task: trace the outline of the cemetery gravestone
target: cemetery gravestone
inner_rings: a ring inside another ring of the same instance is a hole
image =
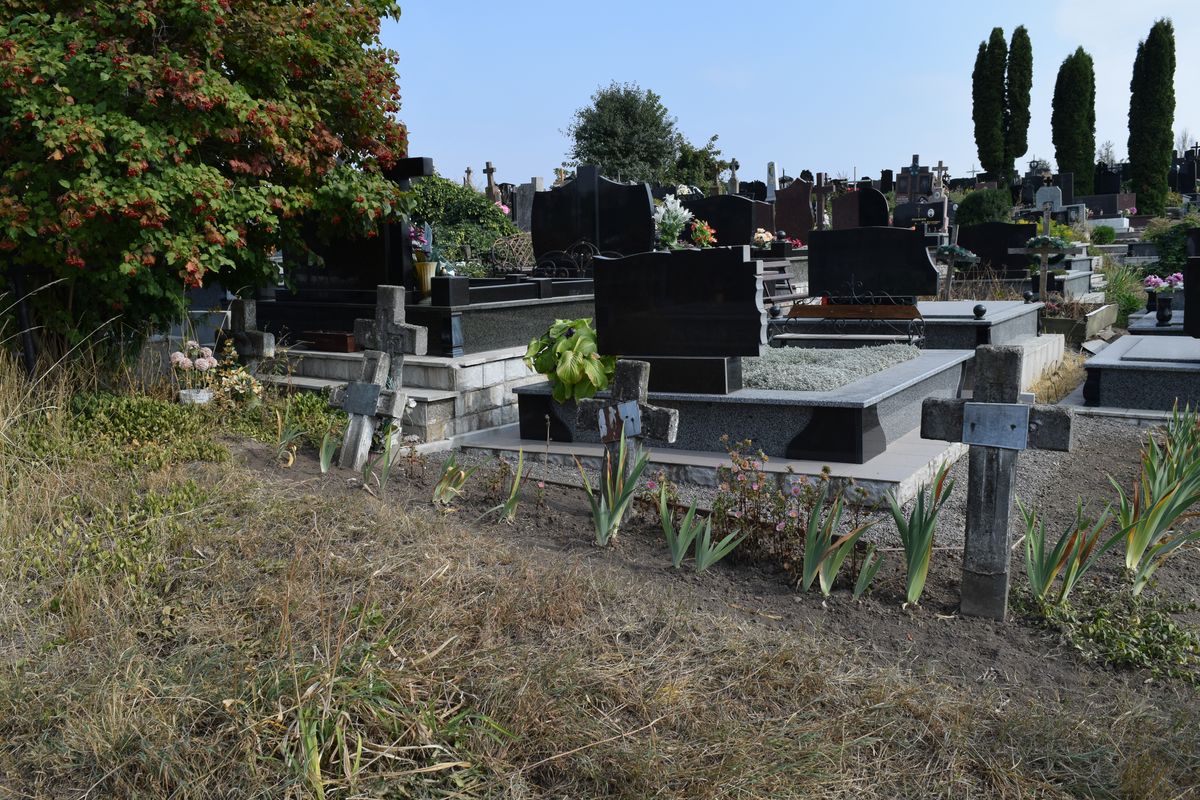
[[[516,187],[513,194],[512,211],[512,218],[515,225],[521,230],[527,232],[531,230],[532,213],[535,193],[544,191],[544,180],[539,177],[533,177],[530,182]]]
[[[350,422],[339,455],[338,463],[340,467],[361,472],[367,461],[374,434],[379,424],[379,416],[388,419],[400,419],[406,404],[406,397],[400,392],[386,388],[390,369],[390,359],[386,353],[369,350],[363,353],[363,363],[360,379],[343,387],[336,387],[330,395],[330,405],[345,411],[350,415]]]
[[[405,288],[398,286],[380,285],[377,289],[376,313],[374,320],[359,319],[355,321],[354,330],[355,342],[365,349],[381,351],[389,356],[391,369],[388,386],[398,390],[402,384],[404,358],[405,354],[424,355],[428,353],[428,333],[425,327],[407,324],[405,320]]]
[[[765,202],[767,198],[767,184],[762,181],[748,181],[741,182],[739,194],[750,199],[761,202]]]
[[[845,230],[813,231],[809,245],[809,272],[810,296],[824,295],[837,302],[858,303],[881,299],[914,305],[916,296],[928,296],[937,294],[939,276],[920,232],[891,227],[870,227]]]
[[[241,361],[252,373],[261,359],[275,357],[275,335],[257,329],[257,301],[238,298],[230,303],[230,336]]]
[[[485,195],[491,202],[496,203],[500,202],[501,198],[500,190],[494,180],[495,169],[491,161],[487,161],[485,167],[484,172],[487,179],[487,185],[485,191]]]
[[[768,202],[774,202],[776,199],[776,193],[779,187],[776,175],[776,169],[774,161],[768,163],[768,172],[766,197],[764,199]]]
[[[1061,212],[1063,209],[1063,194],[1061,189],[1056,186],[1042,186],[1036,190],[1034,197],[1034,204],[1037,208],[1042,209],[1049,203],[1051,213]]]
[[[990,618],[1002,621],[1006,618],[1009,589],[1010,529],[1018,453],[1029,448],[1069,452],[1072,444],[1072,411],[1067,407],[1050,405],[1032,406],[1019,404],[1023,350],[1018,347],[979,346],[975,354],[975,386],[972,400],[928,398],[923,402],[921,430],[922,438],[970,443],[966,531],[961,588],[961,611],[964,615]]]
[[[587,431],[599,431],[603,442],[615,460],[617,446],[623,433],[635,451],[640,447],[640,439],[651,439],[673,444],[678,436],[679,410],[656,407],[648,403],[648,392],[651,363],[644,361],[618,359],[608,399],[593,398],[578,400],[576,428]],[[633,459],[629,458],[625,469],[632,467]]]
[[[827,175],[824,173],[818,173],[813,188],[812,192],[814,199],[814,206],[816,210],[816,230],[825,230],[826,226],[826,198],[832,194],[832,188],[827,181]]]
[[[761,225],[763,215],[762,206],[767,206],[766,210],[771,211],[769,204],[756,202],[745,196],[733,195],[711,196],[713,197],[684,198],[682,204],[699,219],[707,221],[715,230],[718,242],[721,246],[750,246],[756,227],[762,227],[766,230],[773,230],[773,225]]]
[[[740,182],[736,171],[740,168],[740,164],[736,158],[731,160],[730,165],[730,178],[727,186],[728,194],[735,195],[739,194],[740,190]]]
[[[845,194],[835,199],[833,203],[833,229],[838,230],[857,227],[887,227],[890,223],[886,199],[882,193],[870,186],[860,187],[856,191]]]
[[[812,199],[811,195],[813,184],[803,180],[797,180],[787,187],[779,189],[776,194],[775,213],[776,225],[791,237],[806,242],[813,227]]]
[[[958,245],[976,254],[979,258],[978,264],[967,268],[968,272],[999,272],[1001,277],[1024,278],[1028,276],[1029,262],[1026,256],[1010,253],[1010,250],[1023,247],[1027,241],[1037,235],[1037,226],[1031,223],[987,222],[958,228]]]
[[[653,202],[649,187],[645,183],[620,184],[601,177],[596,166],[580,165],[574,179],[549,191],[535,193],[531,217],[531,230],[535,256],[540,257],[548,253],[569,251],[581,242],[588,242],[603,253],[629,254],[651,250],[654,244]]]

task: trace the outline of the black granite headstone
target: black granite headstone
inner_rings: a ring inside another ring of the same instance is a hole
[[[776,191],[775,214],[776,226],[787,233],[789,237],[807,242],[809,233],[814,227],[812,203],[812,183],[804,180],[796,180],[789,186]]]
[[[1093,191],[1095,195],[1115,195],[1121,192],[1121,167],[1115,167],[1100,163],[1095,167]]]
[[[870,186],[860,186],[857,190],[834,199],[833,204],[833,229],[837,230],[858,227],[887,227],[890,223],[887,202],[884,194]]]
[[[767,317],[762,304],[761,262],[751,260],[747,247],[719,247],[710,249],[643,253],[619,259],[597,258],[595,270],[595,322],[601,354],[670,357],[732,357],[760,355],[765,339]]]
[[[894,208],[892,216],[893,220],[892,225],[897,228],[912,228],[916,223],[916,219],[918,215],[918,204],[914,203],[900,203]]]
[[[761,181],[747,181],[741,183],[739,189],[739,195],[761,202],[765,202],[767,198],[767,186],[765,182]]]
[[[1072,172],[1057,173],[1054,177],[1054,185],[1060,188],[1062,195],[1062,202],[1064,206],[1075,205],[1074,185],[1074,177]]]
[[[654,245],[653,201],[647,184],[621,184],[600,176],[597,167],[584,165],[577,168],[576,177],[568,183],[534,195],[531,222],[531,233],[535,256],[539,257],[548,253],[569,250],[582,241],[592,243],[600,252],[628,254],[650,250]]]
[[[715,229],[718,243],[723,246],[739,246],[750,245],[756,228],[760,227],[773,232],[773,224],[765,224],[766,214],[774,214],[770,204],[752,200],[741,195],[720,195],[700,198],[685,198],[682,204],[698,218],[707,222]]]
[[[1025,247],[1027,241],[1037,235],[1037,225],[1032,223],[1021,223],[987,222],[958,228],[958,245],[976,254],[980,258],[979,263],[966,268],[968,272],[994,272],[1023,277],[1029,269],[1030,262],[1028,256],[1008,253],[1009,249]]]
[[[938,273],[929,256],[923,232],[886,227],[870,227],[844,230],[813,231],[809,244],[809,291],[812,296],[824,295],[842,301],[866,302],[888,298],[910,303],[916,297],[936,294],[938,286]]]
[[[1188,232],[1187,249],[1188,257],[1184,269],[1184,282],[1185,288],[1191,280],[1194,286],[1200,286],[1200,229],[1194,229]],[[1200,292],[1192,291],[1185,293],[1184,302],[1184,334],[1195,338],[1200,338]]]
[[[886,194],[893,191],[894,187],[894,172],[888,168],[881,171],[880,186],[880,191]]]

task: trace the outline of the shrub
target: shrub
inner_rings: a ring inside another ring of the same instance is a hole
[[[1143,239],[1155,243],[1159,254],[1159,259],[1157,271],[1166,274],[1182,271],[1187,260],[1186,245],[1189,230],[1200,228],[1200,214],[1189,214],[1180,220],[1171,220],[1164,218],[1157,218],[1150,221],[1143,234]]]
[[[446,260],[466,260],[465,247],[469,245],[473,256],[477,257],[488,252],[497,239],[518,233],[517,228],[503,211],[482,194],[455,182],[438,176],[430,176],[417,181],[412,188],[413,220],[419,223],[427,223],[434,227],[434,243]]]
[[[1102,225],[1092,229],[1091,236],[1092,243],[1098,245],[1105,245],[1113,243],[1116,237],[1115,229],[1110,226]]]
[[[983,189],[968,194],[959,205],[956,215],[956,225],[965,226],[995,221],[1002,222],[1011,222],[1012,203],[1010,194],[1006,191],[998,189]]]

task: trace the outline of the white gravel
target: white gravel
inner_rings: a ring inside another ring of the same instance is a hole
[[[826,349],[791,347],[771,348],[762,357],[742,359],[743,382],[747,388],[804,391],[830,391],[914,358],[921,354],[919,349],[910,345],[890,344],[881,346],[850,349]]]

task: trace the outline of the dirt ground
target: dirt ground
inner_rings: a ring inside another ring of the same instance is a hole
[[[960,616],[957,609],[967,485],[965,457],[950,472],[958,484],[939,521],[939,535],[921,607],[904,609],[904,569],[890,517],[880,509],[876,534],[890,551],[870,593],[857,603],[842,583],[826,602],[817,592],[801,593],[788,573],[775,566],[726,560],[703,574],[672,570],[655,511],[643,506],[625,523],[615,547],[596,548],[589,509],[582,489],[547,483],[543,507],[536,506],[534,483],[527,481],[516,523],[509,525],[477,520],[494,503],[486,500],[487,464],[474,475],[451,515],[470,529],[529,551],[534,558],[609,572],[641,594],[650,590],[684,606],[733,616],[750,624],[814,634],[818,641],[832,637],[864,653],[875,662],[1016,701],[1088,702],[1144,690],[1151,683],[1159,697],[1194,698],[1194,691],[1179,681],[1157,680],[1145,671],[1112,668],[1088,662],[1057,634],[1017,609],[1006,624]],[[1029,451],[1020,455],[1017,495],[1045,515],[1052,542],[1074,517],[1077,498],[1096,513],[1116,497],[1108,476],[1127,487],[1137,472],[1139,450],[1149,431],[1127,423],[1078,417],[1073,453]],[[290,470],[273,466],[269,452],[252,447],[240,456],[288,479],[320,484],[323,491],[342,492],[350,503],[364,491],[359,476],[344,472],[321,476],[312,458],[302,456]],[[381,496],[414,510],[428,509],[441,458],[434,456],[419,468],[398,463]],[[1174,557],[1158,573],[1159,584],[1148,591],[1179,602],[1200,603],[1200,549],[1192,547]],[[1086,579],[1104,592],[1127,592],[1121,553],[1114,549]],[[1024,581],[1024,555],[1017,543],[1023,529],[1014,509],[1011,576],[1018,609]],[[1200,617],[1193,612],[1179,616],[1181,622],[1200,626]]]

